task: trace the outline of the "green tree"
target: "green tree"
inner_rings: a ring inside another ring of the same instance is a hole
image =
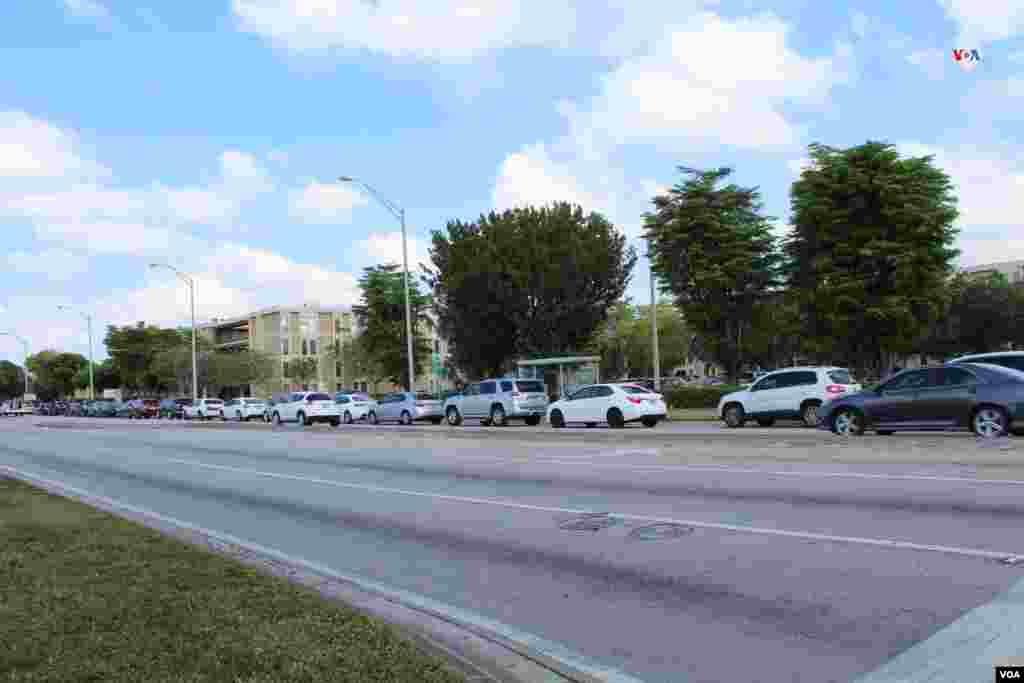
[[[939,322],[928,329],[928,333],[919,345],[922,351],[939,355],[958,355],[968,353],[980,353],[1001,350],[1008,345],[1020,343],[1020,323],[1024,308],[1024,289],[1010,285],[1006,277],[998,273],[985,276],[969,275],[960,273],[950,278]]]
[[[812,163],[793,185],[791,193],[791,228],[784,247],[788,258],[788,284],[798,307],[801,338],[808,352],[820,360],[849,360],[860,370],[883,371],[887,363],[886,352],[908,352],[941,313],[944,286],[952,270],[951,264],[958,252],[951,247],[958,232],[953,224],[958,215],[951,179],[932,164],[932,157],[902,158],[891,144],[871,141],[845,150],[813,143],[808,150]]]
[[[356,339],[361,351],[385,378],[396,384],[411,388],[412,382],[408,375],[408,360],[405,315],[405,300],[403,274],[395,263],[366,268],[359,284],[362,294],[362,304],[353,307],[353,312],[362,331]],[[409,278],[411,316],[413,331],[415,373],[418,377],[429,360],[430,347],[424,331],[433,324],[426,313],[430,302],[427,296],[421,293],[415,279]]]
[[[154,326],[147,326],[141,322],[134,326],[109,326],[104,341],[111,359],[112,367],[120,377],[124,386],[132,392],[159,389],[166,386],[167,376],[154,370],[154,363],[158,355],[171,349],[190,348],[190,330],[161,328]],[[199,342],[203,348],[209,347],[201,336]]]
[[[284,365],[284,377],[294,380],[297,384],[308,385],[318,376],[318,365],[317,358],[312,356],[303,356],[287,361]]]
[[[367,378],[371,382],[376,382],[383,378],[380,372],[357,339],[357,340],[336,341],[333,347],[325,348],[323,361],[337,366],[337,381],[347,388],[351,387],[354,381],[361,378]]]
[[[669,303],[658,303],[656,310],[658,334],[659,363],[662,376],[668,376],[674,369],[685,362],[689,356],[690,331],[678,309]],[[636,318],[631,322],[626,336],[625,355],[630,375],[637,376],[653,377],[653,361],[650,316],[650,305],[637,307]]]
[[[23,396],[25,392],[24,370],[21,367],[7,360],[0,361],[0,401],[4,401]]]
[[[30,371],[35,378],[36,395],[43,400],[52,400],[73,394],[79,372],[89,363],[82,355],[52,350],[44,350],[28,358],[27,363]]]
[[[431,254],[432,266],[425,279],[433,291],[441,333],[448,339],[455,364],[473,377],[501,373],[516,355],[558,354],[578,350],[590,343],[612,308],[622,297],[636,261],[635,250],[626,247],[626,238],[606,219],[598,213],[585,214],[582,208],[564,202],[540,208],[520,208],[481,216],[475,223],[449,222],[446,231],[433,231]]]
[[[630,301],[627,299],[616,303],[613,307],[605,324],[598,327],[590,344],[586,345],[586,351],[601,356],[600,367],[600,373],[603,378],[620,378],[626,376],[628,372],[627,355],[627,341],[630,335],[631,328],[636,318],[636,310]]]
[[[751,334],[753,314],[772,293],[778,282],[780,256],[770,229],[770,218],[763,215],[758,189],[719,184],[733,173],[729,168],[702,170],[680,167],[680,172],[689,177],[653,200],[655,211],[644,216],[645,230],[658,284],[662,290],[671,293],[686,322],[700,339],[700,346],[735,379],[744,362],[758,351],[753,345],[761,339]]]

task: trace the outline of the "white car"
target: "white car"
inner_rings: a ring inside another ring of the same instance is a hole
[[[755,420],[761,427],[769,427],[778,419],[800,419],[808,428],[817,426],[817,408],[830,400],[861,390],[861,385],[853,380],[848,369],[830,366],[826,367],[794,367],[777,370],[761,376],[748,388],[727,394],[720,399],[717,409],[718,414],[729,428],[742,427],[748,420]]]
[[[224,402],[220,399],[204,398],[183,406],[183,415],[184,419],[204,419],[223,418]]]
[[[288,395],[288,400],[274,404],[271,419],[274,424],[279,425],[284,422],[296,422],[304,426],[308,426],[316,422],[326,422],[336,427],[341,424],[341,412],[340,407],[330,395],[320,392],[296,392]]]
[[[252,419],[264,419],[264,415],[266,408],[266,401],[262,399],[243,397],[229,400],[224,406],[223,415],[224,420],[233,419],[240,421],[249,421]]]
[[[346,394],[344,393],[339,393],[335,395],[335,401],[338,405],[342,415],[342,422],[350,424],[356,421],[365,420],[370,412],[377,408],[377,402],[370,398],[367,394],[357,393]]]
[[[640,422],[648,427],[653,427],[667,416],[667,407],[661,394],[657,394],[642,386],[631,384],[598,384],[583,387],[567,397],[551,403],[547,411],[547,418],[552,427],[560,428],[570,423],[583,423],[590,427],[602,422],[607,422],[611,428],[620,428],[630,422]]]

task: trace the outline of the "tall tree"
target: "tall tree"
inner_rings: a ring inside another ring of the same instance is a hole
[[[674,369],[685,362],[690,355],[690,331],[678,309],[669,303],[659,303],[656,308],[658,335],[659,363],[662,376],[668,376]],[[630,375],[652,377],[654,373],[650,317],[650,306],[637,306],[637,314],[628,329],[625,341],[625,353]]]
[[[549,206],[520,208],[481,216],[476,223],[449,222],[446,231],[433,232],[431,254],[433,268],[426,279],[435,293],[435,304],[442,332],[449,340],[456,363],[470,375],[479,376],[500,373],[516,355],[553,354],[579,350],[589,343],[625,290],[636,261],[635,250],[626,246],[626,238],[604,217],[567,203],[556,203]]]
[[[700,338],[700,346],[735,379],[744,362],[760,350],[754,345],[761,340],[752,334],[751,320],[755,311],[772,293],[778,282],[779,253],[770,230],[770,218],[763,215],[758,188],[744,188],[733,184],[719,185],[733,173],[729,167],[707,170],[680,167],[680,172],[687,178],[653,200],[655,211],[645,215],[645,233],[659,286],[672,295],[686,322]]]
[[[924,339],[920,344],[921,350],[938,355],[955,355],[1003,350],[1007,345],[1020,343],[1021,332],[1019,328],[1024,310],[1024,289],[1010,285],[1005,276],[995,273],[988,276],[979,276],[959,273],[951,278],[947,287],[948,293],[938,324],[929,328]]]
[[[44,350],[28,358],[27,363],[30,371],[35,378],[35,392],[41,400],[51,400],[72,395],[74,391],[78,375],[82,368],[87,366],[88,361],[79,354],[69,353],[52,350]]]
[[[362,294],[362,303],[352,308],[361,331],[357,338],[363,352],[373,365],[379,368],[384,377],[397,384],[411,387],[413,379],[408,378],[408,360],[405,315],[405,298],[403,274],[395,263],[366,268],[359,284]],[[430,347],[424,331],[433,324],[427,314],[430,301],[419,289],[418,283],[410,276],[410,306],[413,331],[415,372],[418,377],[429,360]]]
[[[17,397],[21,397],[25,392],[24,372],[21,367],[7,360],[4,360],[0,362],[0,401],[6,401]]]
[[[820,359],[851,360],[859,369],[881,371],[888,364],[883,351],[907,352],[941,313],[943,288],[958,252],[951,247],[958,232],[953,224],[958,215],[951,179],[927,157],[901,158],[892,144],[872,141],[843,150],[814,143],[809,147],[811,165],[805,168],[791,190],[792,225],[784,248],[789,260],[788,284],[799,308],[801,335],[806,350]]]
[[[312,356],[303,356],[292,359],[286,362],[284,366],[284,373],[285,377],[291,379],[300,384],[306,385],[312,382],[318,376],[318,365],[317,358]]]
[[[113,369],[117,372],[126,388],[133,392],[157,389],[161,387],[165,377],[154,372],[154,363],[158,355],[166,351],[183,348],[190,344],[190,331],[183,329],[172,329],[147,326],[141,322],[134,326],[109,326],[104,341],[111,359]],[[200,338],[200,345],[206,348],[205,340]]]

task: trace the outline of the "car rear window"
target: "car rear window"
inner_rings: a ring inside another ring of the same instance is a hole
[[[436,400],[434,395],[426,392],[417,392],[415,396],[417,401],[431,401]]]
[[[311,393],[306,398],[307,401],[332,401],[331,397],[326,394],[322,393]]]
[[[640,386],[632,385],[622,385],[621,388],[624,392],[631,394],[647,394],[652,392],[646,388]]]
[[[848,369],[836,369],[828,372],[828,377],[832,383],[847,385],[855,383]]]
[[[353,401],[362,402],[369,401],[370,399],[368,395],[364,394],[352,394],[351,397]]]
[[[545,387],[542,381],[516,381],[516,389],[521,392],[528,393],[545,393]]]

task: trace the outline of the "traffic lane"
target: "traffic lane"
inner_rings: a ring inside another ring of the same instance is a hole
[[[978,483],[967,478],[876,475],[823,476],[819,473],[691,468],[634,464],[620,467],[603,461],[539,460],[515,456],[448,462],[420,449],[370,455],[358,449],[304,451],[270,446],[235,448],[204,446],[193,448],[158,442],[111,440],[84,435],[97,445],[84,458],[101,457],[113,461],[124,457],[133,464],[195,467],[214,476],[233,471],[274,478],[292,478],[336,483],[348,495],[362,486],[416,491],[425,496],[452,496],[514,502],[530,506],[559,507],[704,523],[958,547],[1016,555],[1024,553],[1024,545],[1016,538],[1024,517],[1020,496],[1024,481]],[[40,437],[24,452],[45,455],[50,448]],[[61,456],[74,461],[74,454]]]
[[[481,518],[481,508],[445,503],[420,514],[387,496],[373,501],[339,495],[297,482],[245,482],[245,475],[230,472],[216,478],[186,470],[118,472],[105,457],[94,466],[32,462],[53,467],[43,474],[122,500],[263,543],[348,572],[357,573],[470,609],[565,643],[584,654],[652,681],[705,680],[846,680],[871,669],[1006,588],[1021,572],[989,562],[815,542],[800,542],[696,530],[679,538],[644,541],[631,538],[624,527],[577,534],[554,528],[555,519],[527,511]]]

